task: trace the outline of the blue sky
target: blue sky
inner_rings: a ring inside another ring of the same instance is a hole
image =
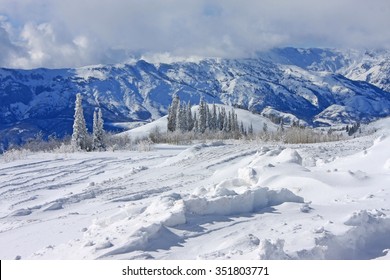
[[[329,0],[325,1],[299,0],[137,0],[0,0],[0,66],[20,68],[51,67],[74,67],[102,63],[116,63],[125,60],[132,55],[163,53],[174,56],[227,57],[249,57],[257,51],[280,46],[347,48],[390,48],[390,0]]]

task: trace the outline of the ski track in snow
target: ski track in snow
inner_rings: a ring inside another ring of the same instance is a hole
[[[371,136],[339,142],[304,145],[265,144],[258,142],[216,142],[186,146],[157,145],[151,152],[116,152],[61,154],[32,154],[25,159],[7,163],[0,162],[0,259],[12,259],[19,255],[24,259],[360,259],[387,258],[386,250],[390,249],[390,210],[388,204],[390,197],[390,172],[386,166],[390,153],[383,152],[390,142],[388,138],[376,140]]]

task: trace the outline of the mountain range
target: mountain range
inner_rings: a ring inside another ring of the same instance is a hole
[[[39,69],[25,70],[0,68],[0,152],[12,144],[20,144],[40,132],[46,137],[53,135],[60,137],[72,134],[75,96],[80,92],[83,96],[84,113],[89,129],[91,128],[93,112],[97,107],[101,107],[107,130],[122,131],[125,124],[139,122],[149,122],[166,114],[173,94],[178,94],[181,100],[197,105],[202,95],[209,103],[221,103],[249,110],[269,117],[274,116],[283,117],[292,115],[303,122],[313,126],[323,126],[361,122],[368,122],[390,115],[390,50],[372,50],[368,51],[325,49],[276,48],[268,51],[259,52],[251,58],[241,59],[229,59],[213,58],[179,61],[168,63],[139,59],[125,64],[88,66],[74,69]]]

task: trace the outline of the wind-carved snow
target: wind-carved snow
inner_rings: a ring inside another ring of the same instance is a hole
[[[0,158],[0,233],[1,259],[12,259],[19,255],[23,259],[365,259],[388,258],[390,229],[389,184],[390,139],[389,122],[383,120],[363,129],[379,129],[375,134],[346,141],[305,145],[290,145],[243,141],[209,142],[186,146],[157,145],[149,152],[120,151],[116,152],[61,154],[28,154],[23,158],[7,162]]]

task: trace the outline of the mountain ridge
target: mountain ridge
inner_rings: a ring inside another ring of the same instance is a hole
[[[79,92],[84,96],[84,111],[89,129],[92,123],[92,115],[96,106],[102,108],[107,130],[116,130],[110,123],[132,122],[139,121],[147,122],[165,115],[173,94],[178,94],[182,100],[196,105],[202,95],[210,103],[215,102],[242,108],[261,114],[271,110],[281,114],[291,114],[311,125],[330,125],[336,123],[367,122],[390,115],[390,51],[346,51],[327,49],[314,49],[280,48],[257,54],[256,58],[238,59],[227,59],[215,58],[186,62],[163,63],[140,60],[128,64],[87,66],[73,69],[46,69],[42,68],[30,70],[0,69],[0,133],[2,150],[14,143],[22,143],[41,130],[45,136],[55,134],[60,137],[71,133],[73,120],[75,95]]]

